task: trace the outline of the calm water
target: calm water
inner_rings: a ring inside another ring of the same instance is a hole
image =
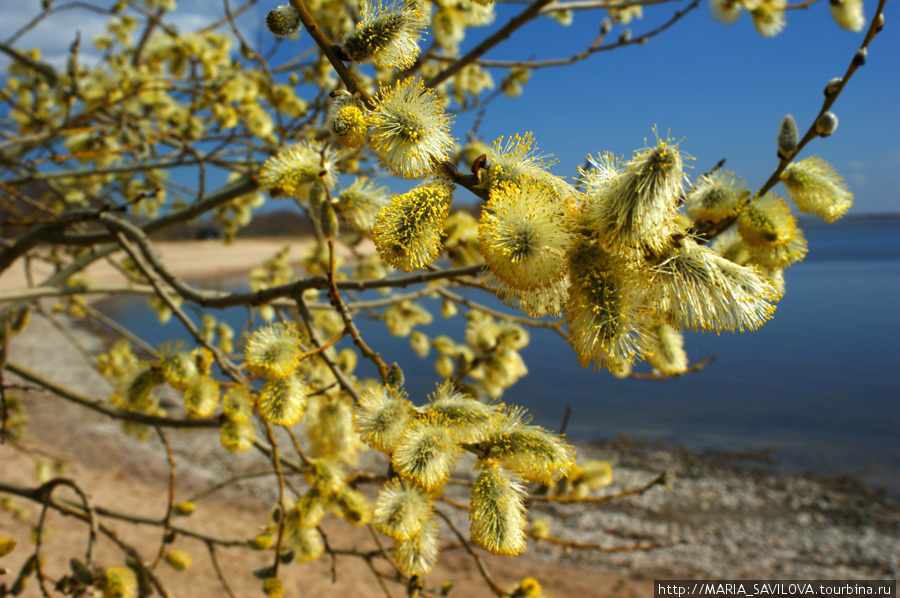
[[[757,331],[740,334],[687,334],[685,346],[692,361],[716,355],[718,360],[699,372],[666,382],[615,379],[607,373],[580,369],[571,350],[555,333],[533,329],[531,345],[522,351],[530,373],[503,400],[529,408],[538,424],[557,429],[567,405],[573,407],[567,433],[575,439],[590,440],[625,435],[700,449],[744,450],[776,447],[784,468],[858,474],[872,484],[900,491],[900,247],[900,219],[850,220],[829,225],[809,221],[802,224],[811,248],[806,260],[786,271],[786,290],[773,319]],[[371,345],[388,360],[403,364],[412,400],[422,403],[438,381],[433,371],[434,354],[422,361],[412,352],[407,339],[390,337],[380,322],[360,321],[359,326]],[[139,299],[109,303],[107,312],[153,343],[186,336],[175,321],[161,328]],[[446,333],[461,341],[458,317],[446,322],[438,316],[433,324],[420,329],[431,336]],[[245,321],[246,310],[236,308],[225,313],[237,331]],[[469,290],[468,297],[495,305],[483,292]],[[375,374],[361,363],[360,375]]]

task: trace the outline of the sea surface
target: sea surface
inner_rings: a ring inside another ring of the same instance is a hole
[[[621,436],[686,447],[692,450],[749,451],[772,449],[777,469],[855,475],[874,487],[887,488],[891,494],[900,494],[900,218],[856,218],[828,225],[814,221],[800,221],[811,248],[805,261],[785,270],[786,290],[771,321],[752,333],[686,333],[685,347],[691,362],[715,356],[717,360],[699,371],[668,381],[617,379],[607,373],[581,369],[570,347],[553,331],[533,328],[530,345],[521,352],[530,372],[502,400],[528,408],[537,424],[558,430],[568,405],[567,436],[583,442]],[[433,367],[435,352],[421,360],[411,350],[408,338],[391,337],[381,321],[358,320],[366,341],[388,361],[402,364],[411,399],[423,403],[439,381]],[[173,338],[188,338],[177,321],[160,326],[142,298],[108,301],[105,311],[154,345]],[[432,324],[419,328],[428,335],[447,334],[461,342],[464,327],[459,317],[444,321],[439,315],[437,300],[425,300],[436,316]],[[239,331],[247,319],[247,310],[236,308],[217,313]],[[503,310],[494,297],[476,289],[465,289],[465,296]],[[357,375],[374,375],[375,369],[362,359]],[[360,298],[378,298],[374,292]]]

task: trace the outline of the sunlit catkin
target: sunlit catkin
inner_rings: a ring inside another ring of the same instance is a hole
[[[781,180],[787,188],[791,198],[802,212],[814,214],[826,222],[832,222],[843,216],[852,205],[853,197],[842,179],[826,161],[816,156],[812,156],[799,162],[790,164],[782,173]]]
[[[194,360],[189,352],[180,350],[169,346],[164,348],[161,352],[159,366],[166,381],[169,385],[178,390],[185,391],[190,387],[194,379],[201,374]]]
[[[525,506],[523,501],[524,489],[518,481],[512,479],[509,474],[502,469],[499,462],[493,459],[485,459],[480,464],[481,470],[473,488],[471,497],[470,524],[471,539],[475,545],[494,554],[505,555],[515,555],[524,551],[526,547],[525,531],[527,523]]]
[[[836,23],[841,27],[848,30],[856,32],[862,31],[866,21],[863,10],[863,4],[862,0],[829,0],[831,16]]]
[[[130,376],[126,376],[120,392],[115,393],[110,397],[112,402],[121,409],[132,411],[140,411],[152,408],[157,403],[152,394],[154,389],[165,381],[160,369],[147,364],[134,370]]]
[[[417,2],[398,0],[386,6],[379,0],[365,0],[361,7],[362,16],[355,29],[345,38],[342,49],[348,58],[356,62],[372,61],[380,68],[403,69],[412,65],[420,51],[418,44],[422,30],[427,26],[428,19]]]
[[[176,571],[186,571],[193,563],[193,557],[187,550],[177,550],[167,551],[164,558],[169,565]]]
[[[750,13],[753,19],[755,27],[760,34],[767,37],[773,37],[779,34],[784,28],[786,24],[785,15],[786,0],[760,0],[754,8],[750,9]]]
[[[273,424],[289,426],[295,424],[299,421],[308,402],[309,388],[299,377],[292,375],[280,379],[268,381],[259,392],[258,405],[258,411],[262,417]]]
[[[241,385],[235,385],[230,387],[225,393],[222,399],[223,409],[225,415],[229,420],[237,422],[248,421],[252,415],[254,400],[250,390]]]
[[[648,358],[649,363],[658,371],[667,375],[674,375],[682,373],[687,369],[688,361],[683,347],[684,341],[682,334],[666,324],[659,323],[650,327],[648,331],[653,342],[653,352]]]
[[[352,525],[356,527],[364,526],[369,524],[373,515],[373,507],[364,494],[352,487],[346,486],[334,497],[332,510],[339,516]]]
[[[451,121],[438,97],[433,90],[425,87],[420,79],[411,77],[390,87],[385,87],[380,90],[375,108],[369,117],[372,147],[383,166],[389,168],[397,175],[407,178],[418,178],[433,171],[437,163],[447,159],[454,142],[449,134]]]
[[[565,315],[570,335],[569,342],[577,353],[579,363],[586,368],[592,362],[596,368],[604,367],[616,371],[649,353],[649,343],[643,331],[648,317],[643,307],[646,282],[634,275],[624,261],[594,242],[582,241],[572,252],[570,259],[570,283],[569,296],[565,306]]]
[[[300,563],[310,561],[320,557],[324,552],[324,543],[321,535],[315,527],[305,526],[297,513],[289,511],[286,517],[283,538],[283,548],[294,551],[294,561]]]
[[[685,199],[685,212],[695,220],[702,221],[717,222],[735,216],[749,193],[746,184],[742,178],[727,170],[716,170],[715,172],[701,176],[687,193]]]
[[[361,177],[347,188],[339,193],[335,206],[347,225],[353,230],[361,233],[372,231],[376,214],[390,202],[387,187],[379,186],[372,180]]]
[[[290,37],[298,33],[301,24],[299,12],[291,4],[280,5],[275,9],[268,12],[265,19],[266,26],[270,33],[279,37]]]
[[[245,349],[245,356],[249,367],[255,375],[263,376],[271,380],[276,380],[287,376],[294,372],[299,362],[302,350],[298,330],[294,324],[275,323],[258,329],[247,342]]]
[[[551,286],[564,278],[568,269],[567,254],[573,242],[570,220],[546,189],[532,180],[524,179],[518,185],[502,181],[492,187],[488,204],[482,214],[478,228],[479,245],[487,267],[493,276],[490,283],[507,304],[514,305],[517,299],[516,290],[531,291]]]
[[[530,418],[520,408],[507,411],[490,432],[485,442],[491,445],[491,455],[501,461],[505,467],[514,470],[525,480],[546,483],[551,483],[566,474],[574,463],[575,450],[559,436],[541,427],[529,424]]]
[[[97,577],[97,585],[103,593],[103,598],[136,598],[137,594],[137,580],[133,570],[126,567],[108,567],[101,570]]]
[[[338,462],[332,459],[323,457],[312,461],[304,476],[307,482],[326,496],[336,494],[342,490],[346,484],[346,473]]]
[[[369,446],[385,452],[392,452],[403,435],[406,428],[412,422],[415,413],[412,403],[406,399],[406,394],[402,391],[392,387],[379,386],[362,394],[361,399],[355,410],[355,426],[361,437]]]
[[[808,243],[801,229],[796,227],[792,236],[787,243],[775,247],[755,246],[747,246],[748,261],[768,269],[781,269],[803,260],[808,252]]]
[[[704,246],[686,238],[680,241],[677,247],[668,251],[653,271],[653,285],[651,291],[653,302],[667,322],[677,328],[719,332],[724,330],[733,331],[754,330],[769,319],[775,308],[770,302],[778,301],[779,295],[754,269],[737,265]]]
[[[245,451],[252,447],[256,436],[254,424],[248,419],[236,421],[234,420],[227,420],[221,425],[219,437],[221,445],[232,453],[240,453]]]
[[[362,444],[353,426],[353,403],[351,398],[342,394],[337,395],[315,395],[311,397],[305,416],[307,435],[310,443],[309,454],[314,457],[329,457],[343,462],[349,465],[355,465],[357,460],[357,448]]]
[[[453,431],[460,443],[475,443],[483,440],[487,425],[498,412],[498,406],[483,403],[454,389],[453,385],[450,381],[446,381],[438,387],[435,393],[429,397],[429,404],[424,408],[425,412],[437,415],[451,422]]]
[[[710,0],[709,6],[710,12],[714,19],[724,24],[732,24],[739,18],[743,8],[742,3],[738,0]]]
[[[430,572],[435,565],[440,547],[439,526],[433,518],[429,518],[417,533],[406,540],[395,540],[393,554],[399,568],[405,573],[411,575],[424,575]]]
[[[519,185],[528,179],[542,189],[543,193],[553,200],[567,200],[575,194],[573,188],[561,178],[553,175],[548,169],[557,162],[552,156],[539,153],[533,134],[528,132],[523,134],[517,134],[508,138],[500,137],[494,141],[487,156],[489,168],[480,172],[479,177],[483,180],[479,185],[491,190],[503,183]]]
[[[376,217],[373,229],[376,248],[383,259],[394,267],[408,272],[429,266],[434,262],[441,250],[441,237],[443,233],[443,225],[449,211],[454,186],[447,177],[438,175],[429,177],[409,192],[394,197],[389,205],[382,209]]]
[[[431,517],[433,509],[433,503],[423,489],[417,484],[409,480],[395,478],[387,483],[381,491],[376,501],[373,523],[378,530],[396,540],[408,540],[420,532],[424,523]]]
[[[663,250],[677,229],[676,210],[682,192],[684,175],[680,153],[675,143],[659,140],[656,146],[640,151],[619,170],[615,170],[607,158],[606,164],[594,162],[594,166],[606,174],[588,179],[591,183],[581,217],[588,228],[598,233],[603,242],[613,249],[621,247],[658,252]]]
[[[280,152],[266,161],[260,171],[259,176],[260,185],[269,192],[271,197],[304,197],[313,183],[320,180],[330,187],[334,185],[336,170],[335,162],[337,156],[334,150],[323,143],[303,141]]]
[[[218,405],[220,392],[219,391],[219,384],[214,380],[205,376],[197,378],[191,386],[184,392],[183,399],[186,408],[194,415],[198,417],[207,417],[213,413]]]
[[[760,247],[774,247],[788,243],[794,234],[796,227],[796,219],[791,213],[785,200],[769,192],[763,198],[756,198],[745,205],[738,218],[738,230],[741,236],[748,245]]]
[[[407,428],[392,454],[392,465],[399,474],[415,481],[428,491],[435,490],[444,484],[449,477],[451,469],[460,455],[462,450],[457,442],[452,423],[433,415],[418,419]]]
[[[332,133],[341,145],[353,149],[360,147],[365,141],[368,130],[368,122],[367,109],[360,98],[359,94],[351,94],[343,90],[337,90],[331,94],[335,96],[327,111],[327,123]]]

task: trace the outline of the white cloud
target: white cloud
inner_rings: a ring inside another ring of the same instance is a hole
[[[54,13],[13,42],[14,47],[24,50],[35,47],[41,51],[43,61],[59,68],[64,66],[72,43],[79,31],[81,35],[80,57],[83,63],[93,65],[100,56],[93,46],[93,38],[106,30],[110,15],[82,8],[74,8]],[[222,1],[206,0],[180,0],[176,10],[168,13],[163,18],[164,22],[174,25],[181,32],[195,31],[206,27],[225,16]],[[3,0],[2,18],[0,18],[0,40],[7,42],[41,12],[41,0]],[[254,33],[262,22],[263,14],[257,6],[238,16],[237,22],[242,34],[252,44],[255,40]],[[11,59],[4,54],[0,54],[0,68],[4,73]],[[109,2],[94,3],[104,10],[108,10]],[[231,32],[227,24],[220,27],[221,31]],[[242,2],[232,1],[232,11]],[[66,6],[61,2],[56,2],[55,7]]]
[[[855,186],[861,187],[867,185],[869,181],[868,175],[857,172],[853,172],[848,177],[849,181]]]

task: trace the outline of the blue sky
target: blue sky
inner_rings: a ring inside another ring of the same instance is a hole
[[[653,140],[653,127],[682,141],[681,150],[695,158],[693,174],[701,174],[725,157],[727,167],[744,177],[752,188],[762,184],[776,165],[775,138],[782,116],[791,112],[804,132],[818,111],[826,81],[843,73],[864,35],[841,30],[830,18],[827,0],[822,0],[805,10],[788,10],[786,30],[773,39],[758,35],[747,13],[729,27],[713,21],[704,3],[667,31],[646,43],[594,55],[574,65],[535,70],[523,96],[515,100],[501,97],[489,106],[479,131],[488,142],[499,136],[532,131],[542,152],[553,154],[559,161],[553,172],[572,178],[587,155],[607,150],[623,156]],[[894,17],[889,3],[885,29],[873,42],[866,65],[855,74],[833,109],[841,123],[833,136],[813,141],[800,156],[818,154],[844,175],[856,199],[852,213],[900,212],[900,53],[900,36],[893,27]],[[576,12],[573,24],[565,28],[546,16],[535,20],[484,57],[490,59],[554,58],[571,55],[587,46],[596,36],[604,11]],[[74,33],[70,12],[48,23],[49,27],[24,38],[24,45],[40,45],[50,62],[61,62]],[[218,1],[181,0],[176,17],[182,31],[200,27],[222,11]],[[36,12],[40,0],[1,0],[0,40]],[[657,26],[688,5],[685,1],[645,7],[644,18],[630,23],[635,38]],[[519,12],[525,5],[498,3],[495,24],[470,31],[462,47],[464,51]],[[263,15],[278,2],[263,2],[242,17],[241,26],[254,40]],[[79,11],[76,26],[88,40],[104,25],[101,16]],[[297,41],[284,43],[275,62],[302,52],[311,46],[305,33]],[[463,138],[473,123],[473,112],[457,117],[453,135]],[[613,41],[624,27],[618,25],[607,38]],[[866,0],[866,16],[871,15],[876,3]],[[497,71],[494,78],[499,83],[504,71]]]

